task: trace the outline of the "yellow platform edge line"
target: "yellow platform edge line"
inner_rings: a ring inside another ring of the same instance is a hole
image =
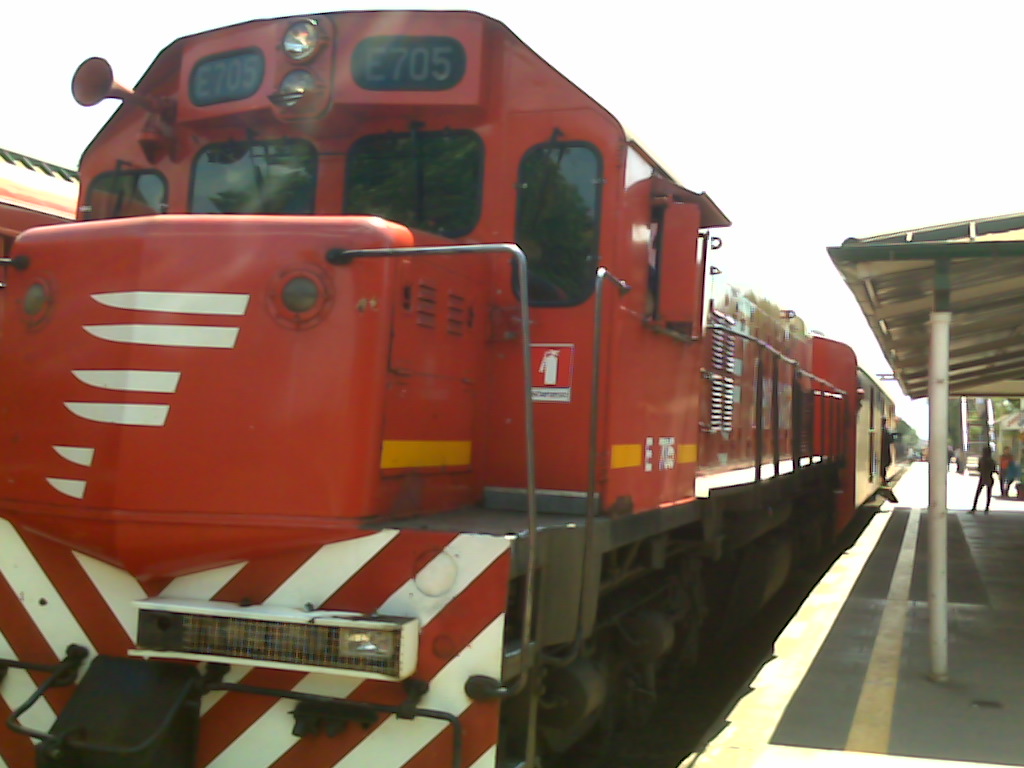
[[[384,440],[382,443],[380,469],[426,468],[468,466],[472,461],[472,441],[404,440]]]

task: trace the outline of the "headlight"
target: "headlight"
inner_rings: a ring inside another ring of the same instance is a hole
[[[312,278],[305,276],[299,276],[291,279],[285,284],[282,290],[282,303],[291,311],[297,314],[308,312],[315,307],[320,297],[319,285]]]
[[[318,51],[322,40],[320,28],[315,20],[307,19],[292,24],[288,29],[282,41],[282,48],[287,56],[295,62],[302,62],[310,60]]]
[[[316,78],[309,72],[305,70],[293,70],[283,78],[276,94],[273,95],[272,101],[276,104],[287,107],[291,107],[295,105],[306,95],[316,90],[317,86]]]
[[[43,283],[37,282],[30,286],[26,292],[23,302],[23,308],[26,314],[33,318],[44,312],[50,301],[49,292]]]
[[[137,648],[130,654],[150,658],[183,659],[303,671],[332,673],[372,679],[401,680],[413,675],[417,664],[419,624],[416,619],[364,615],[337,611],[302,611],[273,606],[255,606],[240,608],[238,604],[153,598],[136,602],[139,609]]]

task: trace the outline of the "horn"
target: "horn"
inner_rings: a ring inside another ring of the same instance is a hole
[[[92,106],[107,98],[113,98],[123,100],[129,99],[134,95],[132,90],[114,82],[111,66],[105,59],[97,57],[86,59],[77,69],[72,80],[72,91],[74,99],[82,106]]]

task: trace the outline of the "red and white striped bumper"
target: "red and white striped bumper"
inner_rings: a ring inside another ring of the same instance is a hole
[[[268,558],[229,565],[143,586],[127,572],[19,529],[0,517],[0,659],[55,665],[70,644],[85,646],[93,655],[124,656],[134,647],[138,616],[135,601],[149,597],[301,608],[312,605],[322,609],[415,618],[421,627],[415,678],[430,684],[418,707],[457,715],[463,731],[462,765],[482,768],[495,765],[499,703],[471,701],[464,692],[465,680],[476,674],[501,679],[505,611],[508,597],[510,541],[504,537],[388,530]],[[442,720],[386,716],[365,730],[351,725],[337,735],[294,736],[294,701],[234,692],[213,692],[203,697],[197,765],[224,768],[278,768],[442,766],[452,765],[452,728]],[[256,663],[232,665],[225,680],[255,686],[393,706],[403,704],[406,692],[400,683],[344,675],[262,668]],[[0,716],[5,720],[39,685],[45,674],[10,668],[0,684]],[[45,732],[73,694],[73,687],[52,689],[20,719],[24,725]],[[0,727],[0,767],[29,768],[36,763],[30,738]]]

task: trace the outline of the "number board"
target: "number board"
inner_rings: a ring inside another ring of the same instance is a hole
[[[438,36],[376,36],[362,40],[356,47],[352,56],[352,72],[355,82],[365,90],[386,91],[437,91],[450,89],[459,84],[465,75],[467,57],[463,45],[455,38]]]
[[[190,78],[190,99],[195,106],[206,106],[246,98],[254,94],[262,84],[264,76],[264,60],[262,52],[256,49],[250,49],[213,56],[203,59],[193,68]]]

